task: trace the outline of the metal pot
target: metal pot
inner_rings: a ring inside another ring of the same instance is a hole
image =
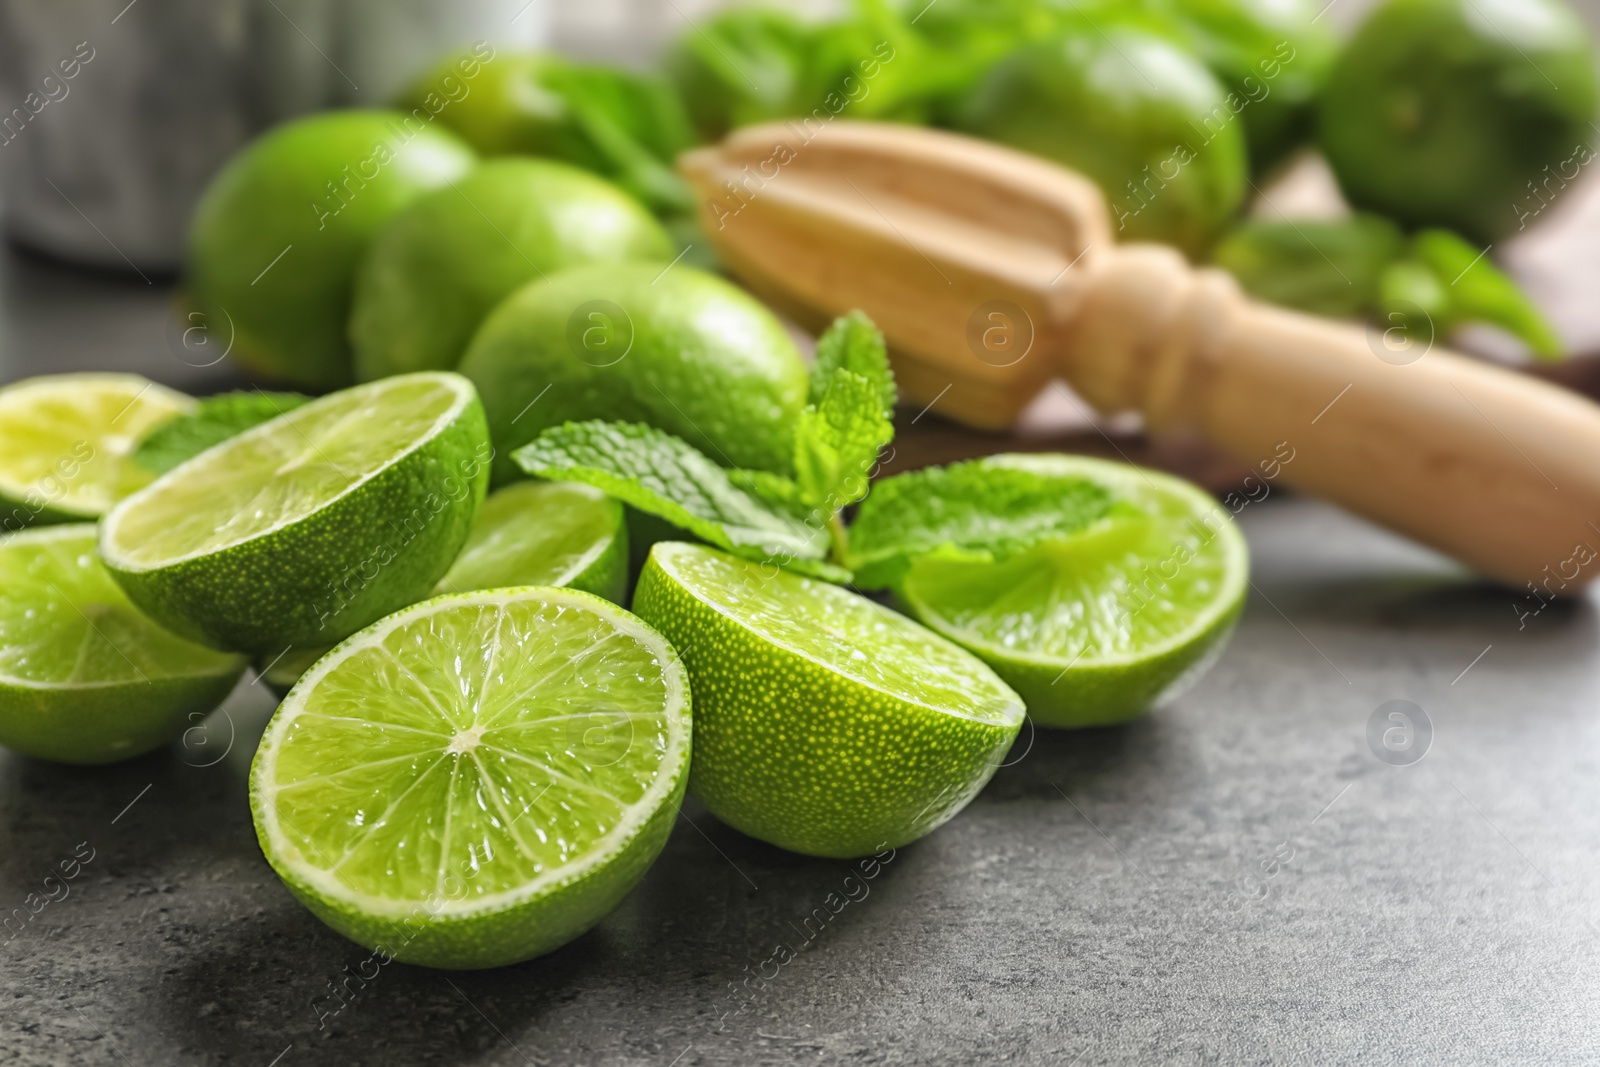
[[[546,0],[132,0],[121,8],[93,0],[0,0],[0,199],[7,231],[16,241],[66,260],[144,275],[172,272],[181,267],[186,226],[194,204],[221,163],[256,133],[286,117],[334,105],[380,106],[438,55],[478,40],[509,47],[536,47],[545,41]]]

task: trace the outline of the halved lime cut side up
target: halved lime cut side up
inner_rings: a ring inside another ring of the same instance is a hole
[[[901,600],[919,620],[980,656],[1023,696],[1032,719],[1040,725],[1066,727],[1105,725],[1132,718],[1181,694],[1220,654],[1243,607],[1248,587],[1249,560],[1244,538],[1230,515],[1204,491],[1171,475],[1077,455],[996,456],[986,462],[1083,476],[1107,485],[1122,503],[1107,517],[1075,537],[1044,545],[996,564],[927,559],[913,566],[898,591]]]
[[[527,588],[438,597],[401,611],[355,635],[317,662],[284,699],[263,737],[252,771],[252,807],[261,848],[292,892],[326,923],[353,940],[402,961],[447,968],[497,967],[548,952],[582,933],[610,911],[643,875],[667,839],[687,782],[690,748],[689,688],[677,655],[663,637],[635,617],[596,596],[569,590]]]
[[[245,659],[196,645],[161,628],[137,611],[95,555],[96,527],[87,523],[40,528],[0,538],[0,745],[41,758],[86,765],[135,757],[172,739],[219,705],[243,672]]]

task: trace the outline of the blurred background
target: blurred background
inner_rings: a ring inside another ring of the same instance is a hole
[[[767,78],[791,73],[773,50],[789,31],[771,11],[790,11],[803,23],[837,28],[806,47],[843,52],[878,33],[937,55],[907,60],[846,116],[935,123],[1037,151],[1100,178],[1115,214],[1129,209],[1127,236],[1168,241],[1230,270],[1259,297],[1316,313],[1386,322],[1405,313],[1466,352],[1528,368],[1594,395],[1600,387],[1600,328],[1600,183],[1580,159],[1549,200],[1529,182],[1520,214],[1492,175],[1437,194],[1361,128],[1364,111],[1405,104],[1384,86],[1379,64],[1341,63],[1338,50],[1368,19],[1374,0],[1253,0],[1225,3],[1073,3],[1054,6],[1081,24],[1083,56],[1029,66],[1011,55],[1058,32],[1037,13],[1053,5],[1022,0],[731,5],[711,0],[70,0],[0,0],[0,206],[10,246],[0,264],[0,380],[78,367],[127,366],[200,392],[237,384],[238,372],[173,350],[174,309],[194,205],[224,162],[271,125],[321,108],[390,106],[447,56],[483,42],[503,57],[552,51],[581,62],[633,72],[680,95],[702,141],[731,126],[796,111],[806,90],[775,101]],[[1508,100],[1499,124],[1532,130],[1523,144],[1497,144],[1494,132],[1458,130],[1461,150],[1421,164],[1442,174],[1479,171],[1476,153],[1524,156],[1531,175],[1534,139],[1564,136],[1539,125],[1593,119],[1592,103],[1545,115],[1584,87],[1556,91],[1544,67],[1577,59],[1593,69],[1589,43],[1544,18],[1549,7],[1600,30],[1600,0],[1555,4],[1484,0],[1462,7],[1494,48],[1517,50],[1553,89],[1546,101],[1508,69],[1488,93]],[[1151,150],[1195,110],[1181,71],[1144,78],[1142,68],[1172,57],[1111,42],[1121,27],[1173,41],[1216,76],[1222,90],[1248,91],[1249,61],[1280,25],[1299,47],[1269,96],[1240,113],[1248,152],[1218,143],[1146,212],[1132,183],[1109,179],[1163,160]],[[634,135],[657,174],[626,173],[610,147],[585,162],[682,225],[668,228],[686,245],[694,242],[691,203],[671,204],[669,136]],[[1094,93],[1133,99],[1132,145],[1089,124],[1061,132],[1058,114],[1094,110]],[[1097,63],[1098,36],[1119,53],[1123,86],[1066,85],[1058,68]],[[1319,148],[1312,99],[1290,100],[1302,75],[1358,102],[1339,110],[1324,101]],[[956,89],[933,84],[942,49],[984,68]],[[1434,125],[1477,123],[1485,98],[1461,98],[1458,115],[1424,115]],[[1179,12],[1178,27],[1123,16],[1132,6]],[[1443,285],[1478,256],[1471,286]],[[1067,415],[1059,403],[1032,421],[1052,428]],[[1355,187],[1366,215],[1350,221],[1347,200]],[[1573,53],[1546,58],[1552,38]],[[760,9],[743,23],[730,7]],[[1009,80],[988,68],[1016,67]],[[1437,212],[1416,204],[1437,195]]]

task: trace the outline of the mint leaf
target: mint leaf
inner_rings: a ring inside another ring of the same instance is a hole
[[[842,370],[849,371],[863,378],[873,386],[882,404],[882,414],[886,419],[891,417],[897,397],[893,375],[888,361],[884,337],[869,317],[860,311],[853,311],[834,322],[818,340],[815,361],[810,378],[810,403],[821,404],[835,373]]]
[[[774,561],[781,565],[790,560],[819,560],[827,551],[826,531],[809,526],[789,512],[775,508],[735,484],[729,473],[679,437],[644,424],[592,420],[549,429],[511,456],[522,470],[537,477],[586,483],[629,505],[667,520],[712,544],[746,558]]]
[[[881,480],[862,505],[849,533],[848,566],[855,571],[855,584],[872,590],[895,585],[914,560],[930,555],[996,561],[1043,542],[1076,534],[1107,513],[1116,501],[1106,488],[1085,478],[1009,468],[979,460],[912,472]]]
[[[865,378],[849,370],[836,370],[829,375],[830,383],[819,403],[806,406],[796,425],[794,466],[800,502],[818,509],[826,517],[867,495],[869,476],[881,450],[893,437],[893,425],[884,415],[876,387]]]
[[[730,482],[775,510],[791,514],[803,520],[811,510],[801,500],[799,486],[793,480],[768,471],[745,469],[726,469]]]
[[[1432,229],[1419,232],[1413,240],[1413,253],[1437,275],[1443,293],[1447,294],[1448,308],[1442,328],[1448,330],[1460,323],[1479,322],[1497,326],[1527,344],[1533,356],[1542,360],[1561,360],[1565,347],[1544,314],[1512,278],[1497,268],[1482,251],[1448,230]]]
[[[810,402],[797,421],[793,465],[800,504],[819,512],[818,518],[838,531],[836,512],[864,497],[879,452],[893,437],[892,413],[896,392],[882,334],[865,314],[855,311],[835,321],[818,341],[816,360],[810,375]],[[836,557],[843,547],[835,544]]]
[[[163,424],[145,438],[131,455],[136,464],[157,473],[164,473],[200,453],[244,431],[307,403],[312,398],[296,393],[279,393],[250,390],[223,394],[199,400],[194,411]]]

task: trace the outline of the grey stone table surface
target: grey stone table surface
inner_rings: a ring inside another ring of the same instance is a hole
[[[597,929],[549,957],[495,972],[449,973],[375,963],[297,906],[259,855],[243,790],[252,745],[274,702],[245,682],[222,709],[170,750],[106,769],[71,769],[0,754],[0,910],[10,915],[61,861],[83,860],[66,896],[0,934],[0,1064],[582,1064],[1239,1063],[1595,1063],[1597,879],[1600,874],[1600,631],[1592,598],[1554,604],[1519,620],[1515,593],[1470,579],[1440,558],[1311,500],[1271,498],[1240,514],[1254,554],[1254,588],[1239,630],[1217,667],[1174,705],[1122,729],[1025,735],[985,792],[955,821],[872,868],[793,856],[741,837],[692,804],[645,882]],[[228,386],[228,370],[178,361],[168,340],[166,297],[158,285],[94,279],[0,258],[0,379],[71,368],[128,367],[193,390]],[[1368,735],[1374,712],[1395,699],[1416,705],[1413,754],[1432,723],[1426,756],[1404,767],[1379,761]],[[833,893],[850,899],[835,915],[823,906]]]

